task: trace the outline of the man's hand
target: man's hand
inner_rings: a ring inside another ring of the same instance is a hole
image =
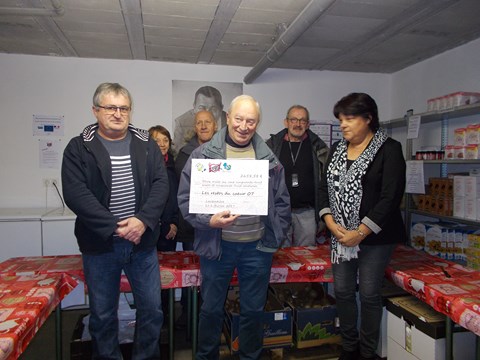
[[[213,215],[212,216],[209,223],[212,228],[226,228],[232,225],[233,223],[240,215],[232,215],[229,210],[226,210]]]
[[[166,234],[165,238],[170,240],[170,239],[174,240],[176,236],[177,232],[177,226],[174,224],[170,224],[170,228],[168,233]]]
[[[141,237],[145,231],[146,227],[142,221],[135,217],[131,217],[121,221],[117,223],[118,227],[115,232],[120,237],[132,242],[136,245],[140,243]]]

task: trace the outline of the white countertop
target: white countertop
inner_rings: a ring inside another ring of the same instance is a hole
[[[53,208],[0,208],[0,221],[16,221],[14,220],[23,221],[28,221],[41,220],[42,216],[47,213],[56,210]]]

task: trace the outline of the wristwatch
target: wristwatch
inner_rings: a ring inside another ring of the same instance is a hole
[[[367,235],[358,228],[356,230],[359,235],[363,238],[365,238]]]

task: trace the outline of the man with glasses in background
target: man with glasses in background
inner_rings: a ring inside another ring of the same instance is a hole
[[[317,234],[324,229],[324,224],[319,217],[319,189],[320,181],[328,155],[328,147],[318,136],[309,129],[309,112],[307,108],[301,105],[293,105],[288,109],[284,124],[285,128],[276,134],[272,134],[267,144],[279,159],[285,169],[285,179],[290,195],[292,210],[292,224],[281,247],[298,246],[315,246]]]
[[[216,127],[218,130],[226,125],[226,114],[223,110],[222,96],[219,90],[211,86],[203,86],[196,91],[194,99],[193,108],[189,110],[175,119],[175,125],[173,143],[173,148],[176,153],[195,135],[194,120],[196,114],[200,111],[210,111],[213,115],[216,123]]]
[[[75,233],[82,256],[85,279],[88,289],[90,308],[89,328],[92,339],[92,359],[122,359],[118,341],[118,319],[117,315],[122,269],[128,278],[135,299],[136,319],[132,359],[160,359],[159,342],[163,318],[160,295],[160,275],[156,245],[159,233],[159,221],[167,200],[169,190],[167,174],[159,147],[149,136],[148,131],[133,127],[130,123],[132,99],[127,89],[116,83],[103,83],[98,86],[94,95],[92,110],[97,122],[86,127],[80,135],[73,138],[65,148],[62,166],[62,186],[66,204],[76,214]]]

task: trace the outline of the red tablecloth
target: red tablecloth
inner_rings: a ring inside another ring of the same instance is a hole
[[[452,320],[480,336],[480,272],[471,270],[459,265],[427,254],[408,247],[400,246],[395,251],[391,262],[385,273],[397,285],[418,297],[438,311],[450,316]],[[270,282],[275,283],[298,282],[332,282],[329,246],[297,247],[281,249],[274,255]],[[83,280],[82,264],[80,254],[70,256],[57,256],[12,258],[0,264],[0,274],[14,278],[21,276],[63,276],[74,281],[71,277]],[[159,252],[159,258],[163,288],[175,288],[197,286],[201,283],[198,257],[192,252]],[[121,291],[129,291],[130,287],[126,278],[122,277]],[[0,352],[9,347],[8,343],[0,337]],[[235,273],[232,282],[236,282]]]
[[[270,281],[274,283],[291,282],[332,282],[331,267],[328,245],[315,247],[294,247],[281,249],[274,254]],[[81,255],[65,255],[63,256],[26,257],[12,258],[0,263],[0,273],[12,275],[35,274],[65,273],[84,281]],[[194,286],[199,286],[201,281],[199,259],[197,255],[190,251],[180,252],[158,252],[161,274],[162,288],[176,288]],[[129,291],[130,287],[126,277],[122,277],[121,284],[121,291]],[[237,283],[236,274],[233,275],[232,283]]]
[[[319,246],[317,247],[294,247],[281,249],[274,254],[270,279],[270,283],[299,282],[333,282],[331,271],[330,252],[328,246]],[[194,286],[200,286],[201,280],[199,258],[192,252],[186,251],[184,252],[167,252],[159,253],[159,259],[161,272],[162,288],[176,288]],[[122,280],[122,289],[128,288],[128,281],[124,277]],[[232,280],[232,284],[238,283],[235,271]]]
[[[464,267],[460,265],[405,246],[399,246],[395,251],[389,266],[386,271],[386,276],[392,280],[395,284],[427,303],[436,310],[450,317],[453,321],[480,336],[480,272]]]
[[[77,281],[67,274],[54,273],[52,274],[14,275],[0,274],[0,359],[16,359],[25,349],[30,341],[61,300],[77,286]]]

